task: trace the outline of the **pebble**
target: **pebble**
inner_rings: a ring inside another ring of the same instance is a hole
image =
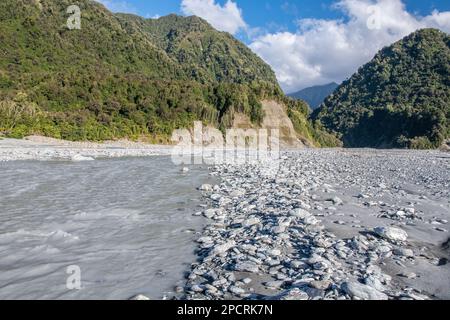
[[[404,248],[395,248],[393,251],[393,252],[395,255],[405,257],[410,258],[414,257],[414,251],[410,249]]]
[[[406,241],[408,237],[408,234],[403,230],[398,228],[390,227],[376,227],[374,230],[375,234],[379,236],[388,240],[395,241]]]
[[[213,187],[209,184],[204,184],[200,186],[199,190],[202,191],[212,191],[213,189]]]
[[[259,165],[224,163],[211,167],[211,175],[221,177],[221,182],[217,186],[203,185],[199,188],[203,193],[208,205],[202,213],[209,221],[198,241],[198,262],[194,263],[186,281],[186,289],[198,284],[202,290],[193,294],[193,290],[182,292],[184,299],[225,299],[231,296],[281,300],[348,299],[385,300],[389,298],[411,298],[410,292],[406,295],[397,274],[395,280],[379,268],[394,262],[403,269],[403,274],[408,274],[418,252],[413,241],[406,243],[408,235],[402,228],[408,224],[408,230],[413,230],[413,224],[422,226],[429,219],[415,201],[402,201],[411,194],[399,188],[405,176],[398,173],[405,168],[404,162],[417,167],[406,177],[416,179],[418,186],[423,186],[422,177],[429,177],[421,170],[428,170],[426,157],[418,153],[411,159],[381,152],[374,157],[371,151],[310,151],[286,154],[275,176],[262,172]],[[439,191],[445,200],[448,193],[444,184],[448,182],[442,174],[438,175],[432,174],[432,181],[438,187],[427,190],[437,199]],[[382,226],[387,219],[394,220],[391,227],[381,226],[373,229],[364,226],[376,221]],[[349,207],[356,205],[354,213],[344,210],[344,201],[339,197],[332,195],[338,193],[348,200]],[[343,193],[343,188],[360,190],[359,199]],[[342,226],[337,235],[325,227],[324,221],[328,227],[333,222]],[[382,181],[384,170],[389,170],[389,178]],[[368,155],[355,161],[354,154]],[[267,295],[268,288],[276,291],[276,295]],[[346,222],[344,217],[351,217],[351,224]],[[344,234],[356,234],[353,238]],[[331,154],[324,158],[324,152]],[[435,216],[434,221],[441,223]]]
[[[208,209],[204,211],[203,214],[206,218],[210,219],[214,217],[216,214],[216,210],[214,209]]]
[[[402,277],[409,279],[413,279],[417,278],[417,275],[415,273],[411,272],[402,272],[404,273],[400,273],[399,276]]]
[[[221,195],[217,194],[212,194],[210,197],[211,200],[215,201],[219,201],[222,197]]]
[[[236,295],[240,295],[245,293],[245,290],[239,287],[235,286],[230,286],[229,291],[234,294]]]
[[[271,282],[267,282],[263,284],[268,288],[275,289],[279,289],[284,285],[284,281],[269,281]]]
[[[275,298],[274,300],[292,300],[290,301],[297,300],[309,300],[309,295],[305,292],[301,290],[298,288],[295,288],[287,290]]]
[[[89,161],[93,161],[96,160],[92,157],[84,156],[80,154],[75,154],[77,155],[73,155],[71,158],[72,161],[75,162]]]
[[[223,254],[225,253],[236,245],[237,244],[233,241],[229,241],[225,243],[220,245],[215,246],[213,250],[212,251],[212,255],[218,255]]]
[[[355,298],[366,300],[388,300],[388,296],[385,294],[370,286],[362,284],[358,282],[345,282],[342,286],[343,291],[347,293],[350,297]]]
[[[258,265],[254,263],[250,262],[240,262],[235,265],[234,269],[237,271],[243,272],[258,273],[259,269]]]
[[[129,299],[129,300],[140,301],[148,301],[151,299],[146,296],[141,294],[139,294],[135,296]]]
[[[333,202],[333,204],[338,205],[342,205],[343,203],[343,201],[338,197],[336,196],[332,198],[329,200]]]

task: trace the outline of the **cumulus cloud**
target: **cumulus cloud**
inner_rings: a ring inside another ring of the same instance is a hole
[[[242,12],[235,2],[229,0],[222,6],[213,0],[182,0],[181,7],[182,12],[187,15],[196,15],[208,21],[212,26],[221,31],[225,31],[230,33],[235,34],[241,30],[245,30],[247,26],[242,16]]]
[[[408,12],[401,0],[341,0],[333,6],[336,10],[340,10],[344,13],[345,17],[339,20],[309,19],[299,20],[297,33],[281,32],[263,35],[257,38],[250,44],[251,48],[273,67],[280,83],[285,90],[289,92],[295,91],[309,86],[328,83],[333,81],[340,82],[350,76],[362,65],[371,60],[378,50],[399,40],[403,37],[420,28],[434,27],[450,33],[450,12],[441,12],[435,11],[424,17],[416,16]]]
[[[102,4],[106,7],[112,12],[129,13],[131,13],[136,14],[137,12],[136,7],[135,9],[132,5],[125,1],[119,0],[95,0],[98,2]]]

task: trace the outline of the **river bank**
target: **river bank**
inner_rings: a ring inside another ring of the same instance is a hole
[[[254,163],[223,163],[210,168],[210,178],[221,183],[203,185],[199,188],[204,198],[188,211],[183,211],[197,220],[201,215],[209,221],[203,231],[190,228],[192,240],[197,242],[197,261],[192,264],[185,284],[180,277],[174,293],[167,289],[164,294],[151,289],[150,297],[156,299],[173,296],[180,299],[287,299],[298,300],[321,299],[450,299],[449,231],[450,209],[450,154],[439,151],[312,149],[286,151],[272,173]],[[0,139],[0,161],[25,160],[74,160],[75,156],[99,158],[134,157],[171,154],[171,147],[150,145],[125,141],[101,143],[68,142],[38,137],[31,137],[26,140]],[[172,163],[167,169],[174,174],[172,178],[188,177],[195,182],[197,171],[190,165],[181,173],[179,168]],[[122,192],[129,192],[134,185],[126,174]],[[123,163],[125,168],[140,176],[133,165]],[[144,286],[136,288],[135,293],[148,294]],[[184,185],[192,192],[198,184]],[[45,243],[55,236],[49,231]],[[18,238],[28,237],[18,231]],[[119,169],[113,176],[124,174]],[[121,204],[130,203],[125,197]],[[19,200],[7,203],[21,204]],[[154,185],[153,180],[149,178],[149,185]],[[175,275],[169,277],[174,284]]]
[[[278,173],[275,177],[267,177],[258,166],[246,164],[224,164],[216,166],[211,174],[221,178],[221,185],[201,187],[202,191],[211,206],[201,213],[211,221],[197,240],[199,262],[193,264],[185,287],[177,288],[181,299],[275,299],[298,300],[323,299],[450,299],[449,233],[450,207],[450,159],[449,154],[435,151],[323,150],[303,150],[284,154]]]
[[[0,139],[0,162],[20,160],[36,160],[40,161],[53,160],[86,160],[89,158],[109,158],[132,157],[142,157],[158,155],[170,155],[173,147],[165,145],[153,145],[141,142],[135,142],[126,140],[112,141],[108,141],[100,143],[90,142],[76,142],[61,140],[38,136],[31,136],[24,139]]]

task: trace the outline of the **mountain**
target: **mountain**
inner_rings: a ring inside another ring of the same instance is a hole
[[[299,136],[308,139],[324,137],[332,142],[333,137],[314,129],[307,120],[309,111],[304,103],[291,100],[282,93],[272,69],[248,48],[227,33],[217,31],[205,21],[197,17],[183,17],[172,15],[158,19],[148,19],[126,14],[113,14],[96,1],[80,0],[75,3],[81,8],[81,30],[68,30],[66,9],[73,4],[71,0],[1,0],[0,8],[0,133],[12,137],[22,137],[33,133],[71,140],[98,140],[146,137],[154,142],[168,142],[173,129],[191,127],[194,120],[199,120],[222,129],[232,125],[236,114],[245,115],[256,127],[264,121],[263,101],[279,101],[290,116]]]
[[[406,148],[435,148],[440,146],[446,137],[450,137],[450,35],[435,29],[422,29],[408,36],[392,45],[381,50],[372,61],[360,68],[359,71],[337,88],[333,94],[327,98],[320,108],[313,113],[312,117],[318,127],[322,126],[330,132],[337,133],[347,147]]]
[[[318,108],[330,94],[332,94],[339,85],[334,82],[325,85],[309,87],[294,93],[289,94],[290,97],[303,100],[308,103],[310,107],[314,110]]]
[[[196,16],[184,17],[173,14],[157,19],[145,19],[133,15],[117,14],[123,25],[130,33],[141,31],[154,44],[180,65],[182,65],[191,79],[204,83],[215,81],[242,83],[248,83],[254,81],[264,81],[274,84],[278,84],[275,75],[271,68],[265,63],[245,45],[234,38],[229,33],[219,32],[212,27],[204,20]]]

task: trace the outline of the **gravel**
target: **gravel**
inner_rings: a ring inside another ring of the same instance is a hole
[[[194,263],[183,292],[176,296],[181,299],[268,299],[273,300],[354,299],[380,300],[393,299],[435,299],[450,298],[449,264],[439,265],[445,253],[441,246],[448,238],[448,233],[435,230],[437,223],[446,223],[450,217],[450,156],[436,151],[407,151],[337,150],[310,150],[285,152],[276,176],[267,175],[256,163],[221,164],[211,168],[211,175],[221,178],[220,185],[199,187],[209,205],[207,216],[210,222],[199,237],[198,262]],[[194,285],[212,285],[215,289],[199,292],[189,289]],[[198,269],[210,271],[215,277],[195,274]]]
[[[0,139],[0,162],[22,160],[33,160],[46,161],[50,160],[79,161],[92,161],[99,158],[139,157],[162,155],[170,155],[172,150],[170,146],[162,146],[154,145],[138,142],[133,142],[125,140],[104,142],[105,143],[81,142],[72,142],[37,136],[32,136],[22,140],[16,139]],[[183,167],[183,172],[187,172]]]

